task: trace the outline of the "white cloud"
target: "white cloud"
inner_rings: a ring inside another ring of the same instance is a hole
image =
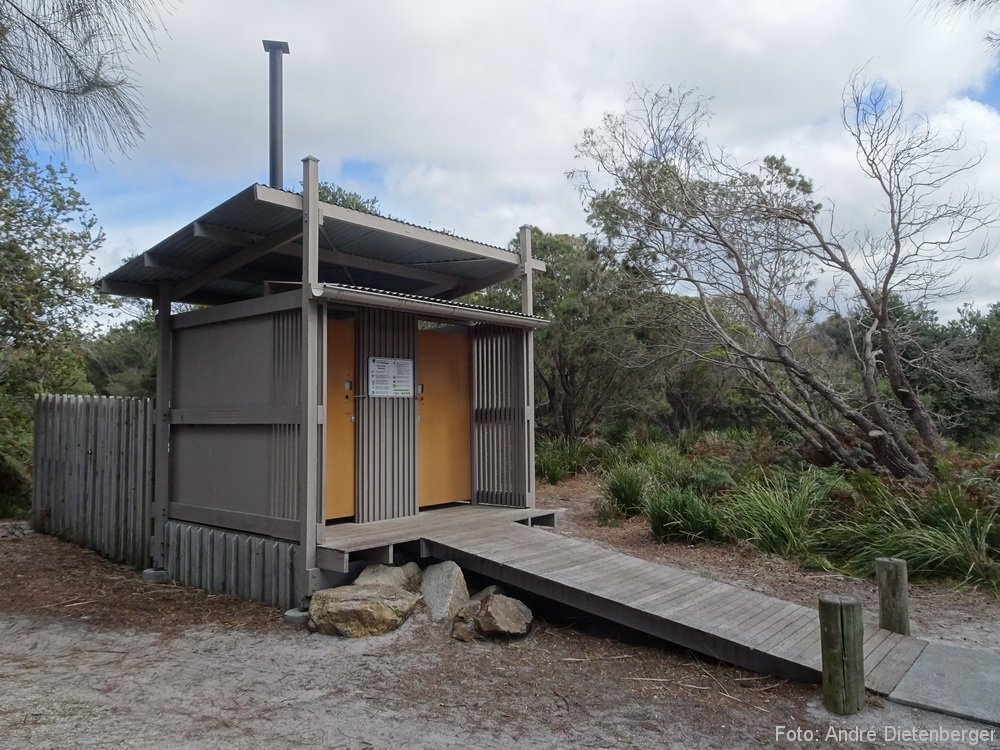
[[[149,112],[148,137],[126,160],[100,165],[94,201],[116,259],[129,241],[143,242],[167,226],[178,227],[251,182],[267,178],[267,60],[260,39],[287,39],[292,54],[285,58],[285,180],[290,188],[299,184],[299,158],[310,152],[321,159],[321,179],[340,181],[339,165],[348,158],[376,162],[384,177],[373,189],[393,215],[504,245],[525,222],[557,232],[586,229],[578,199],[563,174],[574,165],[573,150],[583,128],[598,124],[603,111],[621,109],[632,85],[688,84],[715,98],[712,137],[749,155],[783,151],[851,216],[864,211],[854,181],[855,160],[839,129],[839,98],[849,74],[861,65],[905,89],[913,105],[965,125],[971,139],[998,141],[997,111],[970,98],[990,82],[996,60],[982,39],[991,19],[932,16],[910,2],[722,0],[694,4],[631,0],[601,4],[516,0],[338,3],[304,0],[293,4],[253,0],[181,3],[166,21],[170,36],[163,39],[158,58],[137,61],[136,68]],[[157,200],[159,175],[207,197],[199,211]],[[1000,192],[999,142],[981,171],[984,190]],[[976,296],[996,295],[997,289],[979,280]],[[146,232],[131,216],[149,217]]]

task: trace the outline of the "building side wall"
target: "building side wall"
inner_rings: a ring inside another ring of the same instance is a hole
[[[189,327],[178,327],[173,333],[173,390],[170,413],[170,493],[169,518],[252,532],[266,530],[270,535],[298,540],[297,520],[300,477],[296,466],[301,446],[301,314],[297,308]]]

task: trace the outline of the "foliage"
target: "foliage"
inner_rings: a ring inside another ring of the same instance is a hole
[[[9,108],[0,108],[0,511],[26,507],[30,483],[31,425],[34,393],[43,392],[88,392],[79,330],[94,305],[94,291],[84,268],[104,240],[85,201],[75,188],[75,182],[64,166],[39,165],[32,161],[16,132]]]
[[[534,314],[548,319],[551,323],[535,333],[536,414],[540,431],[570,438],[585,437],[613,415],[636,415],[650,402],[649,373],[640,369],[641,333],[631,322],[628,313],[635,301],[620,292],[627,271],[601,257],[592,243],[583,236],[552,234],[532,228],[532,256],[547,263],[548,272],[534,276]],[[508,282],[471,296],[468,301],[502,309],[521,310],[518,284]],[[510,244],[512,250],[520,251],[517,237]]]
[[[718,541],[723,539],[719,509],[694,488],[679,486],[661,486],[652,492],[646,505],[645,512],[652,534],[661,541],[671,540],[691,542],[708,541]]]
[[[146,303],[134,302],[136,317],[110,329],[85,344],[88,380],[100,395],[119,396],[154,397],[156,388],[156,358],[157,352],[155,319],[151,309]]]
[[[707,142],[708,104],[693,91],[648,91],[637,95],[625,113],[606,115],[600,128],[586,130],[577,154],[591,165],[572,174],[588,205],[590,223],[602,233],[609,256],[628,268],[640,291],[649,287],[690,296],[673,304],[673,315],[639,315],[639,324],[672,340],[678,325],[699,335],[682,339],[684,352],[729,370],[774,418],[798,434],[812,453],[855,470],[867,465],[883,466],[897,476],[930,476],[928,457],[939,457],[947,450],[934,414],[916,382],[915,357],[908,356],[908,331],[897,304],[900,299],[941,299],[954,290],[951,280],[958,262],[978,253],[966,246],[973,233],[995,221],[993,206],[967,190],[948,191],[981,161],[977,155],[966,159],[961,134],[941,135],[925,118],[911,116],[886,85],[853,78],[847,89],[843,112],[845,130],[857,149],[859,166],[884,200],[870,226],[841,231],[814,195],[811,182],[782,157],[768,156],[748,164]],[[816,321],[817,314],[844,312],[849,349],[836,358]],[[936,376],[950,378],[960,373],[955,367],[938,369]],[[823,274],[828,279],[821,294],[815,281]]]
[[[642,464],[626,461],[620,461],[608,468],[601,479],[600,486],[601,495],[610,503],[614,505],[627,517],[638,515],[644,511],[651,479],[648,469]]]
[[[829,497],[841,480],[836,472],[811,469],[797,476],[784,471],[778,471],[741,485],[729,498],[722,511],[726,534],[732,538],[746,540],[760,550],[788,557],[807,558],[814,553],[817,545],[817,536],[830,520],[831,510],[828,503]]]
[[[601,495],[593,504],[599,522],[614,525],[641,512],[654,536],[662,541],[742,541],[768,552],[811,565],[871,577],[876,557],[892,556],[906,559],[913,579],[936,577],[1000,587],[1000,458],[955,453],[938,468],[939,478],[930,482],[906,482],[866,469],[851,472],[840,468],[803,467],[772,446],[766,433],[739,430],[707,433],[682,441],[660,442],[631,439],[601,454]],[[764,443],[760,462],[747,458],[754,443]]]
[[[913,499],[902,495],[889,494],[863,515],[843,522],[826,531],[826,545],[839,560],[845,569],[857,575],[873,576],[875,557],[897,557],[907,560],[908,574],[914,579],[937,577],[951,578],[964,582],[1000,586],[1000,549],[996,546],[997,510],[963,509],[960,502],[948,504],[936,501],[933,508],[912,508]]]
[[[584,452],[581,441],[560,437],[550,438],[542,436],[536,442],[536,472],[551,484],[555,484],[568,475],[577,473],[585,464]]]
[[[155,47],[154,35],[160,25],[159,2],[152,0],[50,0],[3,0],[0,4],[0,100],[13,101],[17,126],[24,134],[59,141],[68,149],[79,147],[88,153],[94,145],[100,150],[130,148],[142,134],[143,109],[130,76],[129,57]]]
[[[348,190],[332,182],[320,182],[318,186],[318,196],[320,201],[369,214],[384,216],[379,206],[379,200],[376,196],[365,197],[356,192]]]

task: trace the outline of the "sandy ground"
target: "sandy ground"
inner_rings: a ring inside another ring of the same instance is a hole
[[[421,611],[395,634],[360,640],[325,637],[281,624],[279,613],[268,607],[180,587],[145,585],[137,574],[72,545],[0,522],[0,748],[40,747],[231,748],[337,747],[354,748],[747,748],[796,745],[816,746],[970,747],[970,741],[909,741],[898,734],[911,728],[991,731],[973,724],[872,699],[863,713],[843,720],[822,710],[816,686],[793,684],[714,663],[575,613],[530,600],[538,618],[531,635],[519,641],[464,644],[453,640]],[[811,600],[817,582],[809,571],[781,567],[748,551],[650,545],[638,529],[598,527],[588,516],[586,496],[593,485],[571,483],[543,491],[541,504],[570,504],[562,532],[593,538],[641,556],[659,557],[773,593]],[[970,624],[971,640],[996,643],[995,596],[928,588],[926,616],[940,603],[955,605],[939,615]],[[875,741],[858,743],[846,732],[874,731]],[[979,747],[1000,747],[998,728]],[[978,599],[980,612],[960,608]]]

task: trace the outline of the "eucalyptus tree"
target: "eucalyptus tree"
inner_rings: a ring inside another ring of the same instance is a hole
[[[705,131],[710,118],[706,100],[693,91],[668,89],[637,93],[626,112],[606,115],[600,127],[585,131],[577,154],[588,165],[570,173],[587,202],[590,222],[602,233],[614,254],[631,265],[642,282],[692,296],[697,303],[677,308],[726,355],[716,362],[737,372],[775,416],[802,435],[813,449],[853,468],[872,459],[898,476],[927,475],[929,460],[946,450],[936,421],[909,378],[902,353],[906,331],[900,326],[893,301],[927,302],[957,291],[952,282],[962,260],[983,255],[978,231],[994,221],[993,207],[965,185],[967,173],[983,159],[981,153],[968,156],[961,134],[940,134],[926,118],[910,116],[886,86],[854,77],[846,88],[841,120],[857,152],[859,167],[881,197],[878,213],[867,227],[843,228],[832,210],[818,202],[811,182],[783,158],[771,156],[748,162],[708,142]],[[816,323],[820,314],[848,309],[862,310],[865,317],[847,317],[848,325],[863,327],[853,336],[849,370],[816,340]]]

